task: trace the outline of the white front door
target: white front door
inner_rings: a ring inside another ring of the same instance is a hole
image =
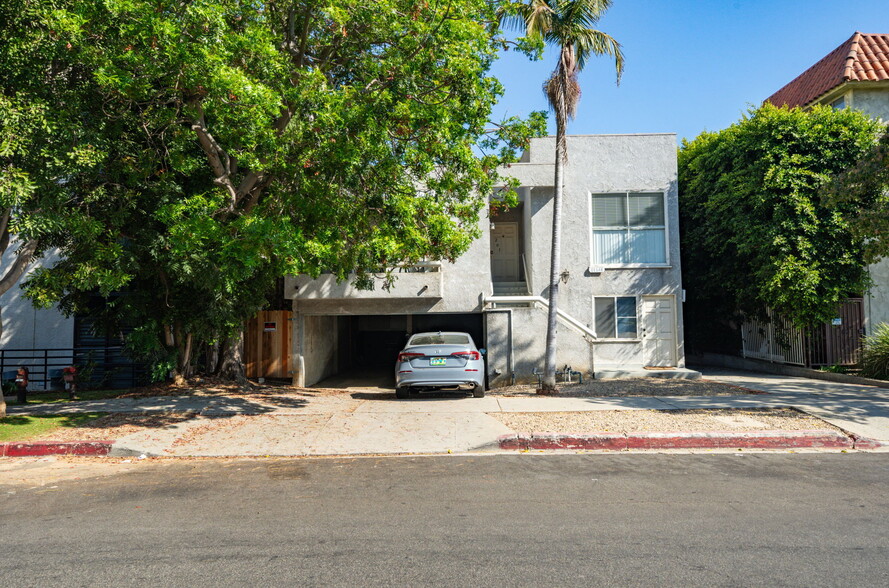
[[[642,297],[642,322],[643,358],[646,366],[659,367],[676,366],[675,305],[675,297]]]
[[[497,222],[491,232],[491,258],[492,278],[493,282],[517,282],[519,278],[519,261],[518,230],[517,223]]]

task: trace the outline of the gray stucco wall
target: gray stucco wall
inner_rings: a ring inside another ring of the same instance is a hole
[[[303,385],[310,386],[335,373],[337,368],[336,362],[337,340],[337,319],[333,316],[304,316],[302,339],[303,343],[302,352],[304,357],[305,371],[305,379]]]
[[[570,162],[565,169],[562,236],[562,267],[570,273],[567,283],[561,286],[559,307],[588,328],[594,328],[593,300],[595,296],[637,296],[641,331],[641,300],[644,295],[671,296],[675,301],[676,317],[677,365],[684,366],[679,248],[676,138],[674,134],[570,136],[568,140]],[[492,294],[490,263],[490,222],[484,210],[480,220],[481,237],[454,263],[445,263],[441,269],[441,297],[432,297],[396,287],[389,293],[378,289],[373,296],[327,298],[314,294],[306,297],[308,277],[288,278],[286,285],[287,295],[294,299],[295,318],[302,321],[320,315],[420,314],[425,313],[480,313],[491,309],[483,300]],[[590,194],[602,192],[660,192],[666,195],[668,264],[655,268],[617,268],[591,273]],[[532,296],[548,297],[555,140],[549,137],[533,140],[522,161],[503,170],[521,181],[523,247],[529,272],[528,281]],[[546,308],[540,305],[535,308],[496,309],[486,317],[489,375],[494,385],[507,383],[513,370],[520,381],[534,381],[533,369],[541,369],[546,328]],[[643,340],[614,342],[595,341],[560,322],[557,363],[589,374],[596,366],[643,364]],[[304,326],[303,350],[307,383],[316,378],[309,364],[317,361],[317,351],[309,351],[310,340],[322,333]]]
[[[543,347],[546,331],[547,315],[544,309],[520,307],[499,309],[486,314],[487,345],[488,353],[486,359],[489,385],[495,387],[510,384],[514,373],[516,383],[536,383],[537,379],[533,372],[543,372]],[[586,378],[592,377],[593,355],[595,347],[587,338],[565,325],[560,325],[558,331],[558,345],[557,370],[569,365],[574,370],[582,372]]]
[[[865,328],[868,335],[872,334],[875,327],[882,322],[889,323],[889,260],[884,258],[877,263],[869,266],[869,271],[873,285],[865,297],[864,311],[865,315]],[[889,85],[878,87],[854,87],[851,91],[851,104],[854,109],[859,110],[874,118],[880,119],[884,122],[889,122]]]
[[[875,327],[881,323],[889,323],[889,258],[884,258],[877,263],[868,267],[874,284],[865,297],[864,303],[865,327],[868,335],[873,334]]]
[[[678,364],[684,365],[681,301],[681,274],[679,262],[679,247],[676,139],[674,134],[651,134],[647,135],[616,135],[572,136],[568,138],[569,162],[565,169],[562,220],[562,269],[569,271],[568,282],[560,286],[560,309],[593,328],[593,297],[598,296],[621,295],[675,295],[677,314]],[[590,272],[591,261],[589,206],[590,194],[606,192],[664,192],[666,196],[668,247],[668,267],[652,269],[627,268],[611,269],[595,274]],[[530,203],[525,205],[531,213],[530,239],[535,244],[530,253],[534,295],[548,297],[550,238],[552,227],[552,174],[556,139],[549,137],[533,141],[527,164],[513,164],[508,171],[528,184],[535,182],[541,184],[530,189]],[[642,364],[642,342],[636,342],[596,343],[595,360],[598,365]]]
[[[881,119],[885,122],[889,122],[889,86],[879,88],[853,88],[851,92],[851,104],[854,109],[859,110],[872,117]]]

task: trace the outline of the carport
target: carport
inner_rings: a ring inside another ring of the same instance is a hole
[[[485,345],[483,313],[427,313],[425,314],[304,316],[301,331],[302,367],[305,377],[305,385],[320,387],[394,387],[394,360],[410,334],[427,331],[461,331],[469,333],[480,348]]]

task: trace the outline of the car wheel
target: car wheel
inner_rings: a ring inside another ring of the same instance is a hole
[[[481,398],[485,396],[485,390],[483,386],[479,385],[477,385],[473,390],[472,395],[473,393],[473,397],[477,398]]]
[[[397,399],[405,399],[409,398],[409,388],[403,386],[401,387],[397,387],[395,393]]]

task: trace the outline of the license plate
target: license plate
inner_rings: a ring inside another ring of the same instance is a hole
[[[442,358],[430,358],[430,366],[442,366],[446,365],[447,358],[440,357]]]

